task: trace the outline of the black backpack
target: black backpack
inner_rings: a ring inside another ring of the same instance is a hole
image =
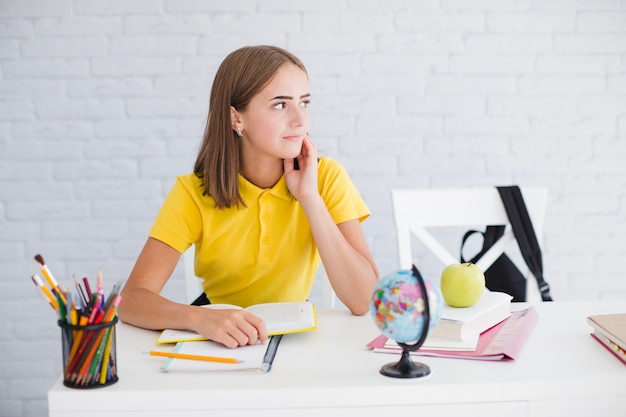
[[[518,186],[498,186],[497,188],[505,208],[521,253],[531,272],[536,278],[539,290],[543,301],[552,301],[549,286],[543,277],[543,267],[541,250],[538,243],[536,235],[520,190]],[[485,272],[486,287],[490,290],[504,292],[514,296],[512,301],[519,302],[526,301],[526,279],[509,257],[503,253]],[[463,237],[461,245],[461,254],[460,259],[462,263],[469,262],[475,263],[504,233],[505,225],[488,225],[484,232],[476,230],[469,230]],[[481,251],[468,261],[463,258],[463,247],[467,239],[475,233],[483,234],[483,245]]]

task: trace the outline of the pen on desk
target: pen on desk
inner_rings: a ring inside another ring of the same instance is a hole
[[[263,373],[266,373],[270,371],[280,342],[282,338],[282,334],[278,334],[280,335],[275,335],[271,337],[269,344],[263,359],[263,363],[261,365],[259,370]]]
[[[150,351],[149,354],[153,356],[161,356],[163,357],[174,358],[192,360],[213,362],[228,363],[236,364],[237,363],[242,363],[243,361],[233,358],[219,357],[199,355],[178,353],[174,352],[154,351]]]

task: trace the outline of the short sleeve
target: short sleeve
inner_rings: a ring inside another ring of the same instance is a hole
[[[355,219],[357,219],[362,222],[371,214],[366,204],[343,166],[339,162],[327,157],[319,159],[318,178],[318,184],[320,193],[332,217],[336,224]]]
[[[149,236],[165,243],[172,247],[181,253],[185,252],[193,243],[197,241],[201,233],[202,227],[202,220],[200,210],[194,198],[195,190],[187,183],[195,178],[189,176],[185,177],[177,177],[176,182],[170,191],[163,204],[156,218],[149,234]]]

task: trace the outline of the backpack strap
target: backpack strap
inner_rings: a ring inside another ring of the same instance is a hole
[[[504,233],[505,229],[505,225],[487,225],[484,232],[477,230],[468,230],[463,237],[462,240],[460,252],[460,257],[461,263],[471,262],[472,263],[476,263],[491,247]],[[463,248],[468,238],[477,233],[483,235],[483,245],[481,250],[474,256],[470,260],[466,261],[463,256]]]
[[[549,284],[543,279],[543,267],[541,250],[539,246],[537,238],[520,189],[518,186],[498,186],[497,188],[505,208],[521,253],[531,272],[535,276],[541,296],[543,301],[552,301]]]

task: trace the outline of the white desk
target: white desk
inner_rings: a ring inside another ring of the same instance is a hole
[[[61,377],[48,392],[49,416],[111,417],[147,417],[266,416],[281,417],[330,415],[359,417],[406,414],[436,416],[577,416],[626,416],[626,367],[589,336],[591,329],[585,322],[586,315],[626,311],[624,301],[596,302],[558,302],[537,304],[539,320],[519,359],[513,362],[491,362],[421,357],[415,359],[430,366],[432,374],[422,379],[395,379],[379,375],[381,365],[398,360],[399,356],[369,352],[364,345],[379,334],[369,316],[355,317],[343,310],[318,311],[318,331],[286,335],[281,342],[272,370],[267,374],[251,372],[189,373],[159,373],[163,359],[141,353],[157,347],[154,342],[158,333],[118,323],[117,346],[120,382],[104,388],[81,390],[63,387]]]

